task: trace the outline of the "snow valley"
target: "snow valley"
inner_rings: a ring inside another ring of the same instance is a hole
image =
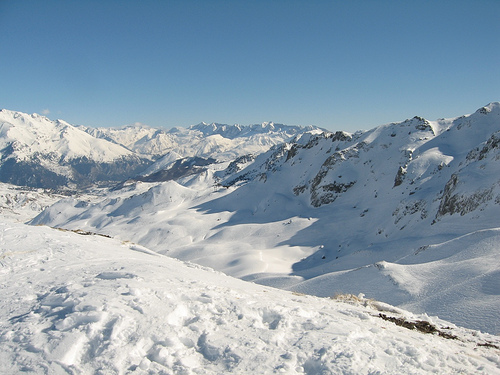
[[[0,111],[1,178],[2,185],[2,311],[0,339],[3,372],[72,373],[159,373],[402,373],[494,373],[500,371],[499,343],[500,319],[500,103],[491,103],[470,115],[432,121],[417,117],[354,134],[270,123],[252,126],[204,124],[167,131],[140,126],[93,129],[6,110]],[[405,328],[407,322],[424,322],[433,328],[426,334]],[[32,225],[45,225],[65,230],[61,231]]]

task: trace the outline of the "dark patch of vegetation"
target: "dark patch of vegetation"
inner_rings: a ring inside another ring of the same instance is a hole
[[[72,232],[81,235],[86,235],[99,236],[107,238],[112,238],[111,236],[104,234],[97,233],[88,231],[85,231],[80,229],[72,230],[61,228],[54,228],[64,232]]]
[[[56,189],[61,186],[67,184],[68,180],[65,176],[59,175],[47,169],[35,162],[16,161],[15,159],[11,158],[2,163],[0,167],[0,181],[3,182],[21,186],[26,186],[36,188],[47,188]]]
[[[426,321],[413,321],[415,322],[408,321],[402,318],[390,317],[384,314],[380,313],[378,316],[384,320],[392,322],[397,325],[412,330],[416,329],[417,330],[424,333],[436,334],[444,338],[449,339],[458,339],[458,337],[454,335],[441,331],[435,326],[430,323]]]
[[[487,347],[492,348],[499,350],[500,350],[500,347],[489,342],[485,342],[487,343],[478,343],[477,346]]]

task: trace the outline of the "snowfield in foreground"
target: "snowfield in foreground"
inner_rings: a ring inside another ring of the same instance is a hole
[[[347,303],[332,299],[302,295],[245,282],[199,266],[168,258],[134,244],[94,235],[12,223],[2,219],[0,223],[0,373],[73,374],[212,374],[219,373],[258,374],[278,373],[295,374],[391,374],[458,373],[491,374],[500,373],[500,337],[461,328],[433,317],[417,316],[382,303],[354,298]],[[426,320],[445,336],[411,330],[381,318],[380,314],[408,321]]]

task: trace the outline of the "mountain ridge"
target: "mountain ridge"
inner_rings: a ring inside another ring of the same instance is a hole
[[[78,189],[104,185],[109,186],[139,176],[156,173],[163,169],[168,168],[168,164],[184,158],[194,157],[227,161],[244,154],[262,152],[270,147],[312,127],[304,128],[267,123],[260,126],[232,126],[220,125],[215,132],[210,132],[208,126],[201,132],[201,127],[189,129],[177,128],[168,131],[138,124],[116,128],[91,128],[83,126],[74,126],[62,120],[53,121],[44,116],[7,110],[1,110],[0,115],[0,181],[25,186],[44,188],[69,188]],[[228,134],[220,127],[228,127],[233,137],[223,137]],[[159,164],[151,165],[158,159]],[[239,134],[234,134],[234,129],[238,130]]]
[[[122,179],[124,174],[133,174],[149,165],[150,161],[136,155],[132,152],[116,144],[100,139],[95,138],[62,120],[51,121],[46,117],[35,114],[30,115],[15,111],[3,110],[0,113],[0,181],[26,186],[46,188],[81,188],[101,182],[118,181]]]

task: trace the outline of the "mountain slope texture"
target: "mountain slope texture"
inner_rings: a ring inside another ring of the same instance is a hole
[[[252,157],[243,156],[167,182],[139,182],[127,184],[103,197],[62,200],[40,214],[31,223],[96,232],[138,243],[160,253],[214,268],[230,275],[260,284],[323,297],[338,293],[365,294],[369,297],[419,313],[429,313],[463,326],[496,334],[500,332],[500,214],[500,103],[491,103],[472,114],[456,118],[431,121],[418,117],[351,134],[312,131],[299,134],[288,142],[275,145],[268,151]]]

